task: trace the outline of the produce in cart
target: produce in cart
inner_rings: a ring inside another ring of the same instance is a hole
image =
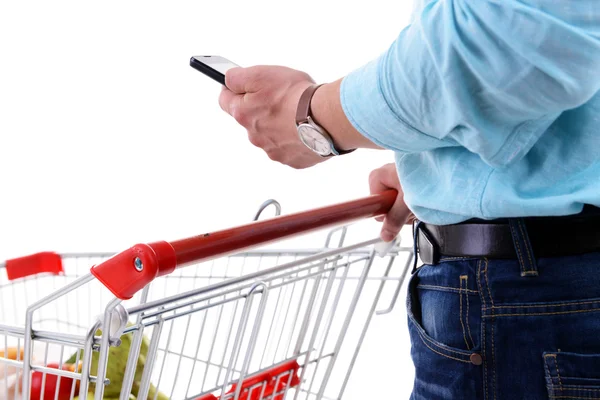
[[[104,398],[119,398],[127,364],[131,344],[133,339],[131,334],[125,334],[121,336],[121,345],[110,348],[107,368],[106,377],[111,383],[105,387],[104,394]],[[149,348],[149,339],[144,335],[141,342],[140,351],[135,372],[131,395],[135,398],[138,394]],[[93,376],[97,375],[98,364],[99,360],[99,353],[94,351],[92,354],[91,371],[90,372]],[[151,383],[148,394],[148,399],[154,399],[158,389]],[[156,400],[168,400],[168,396],[158,391]],[[77,358],[77,353],[74,353],[66,363],[73,363]],[[89,390],[90,394],[95,392],[95,385],[90,383]],[[103,332],[99,329],[96,333],[96,336],[101,336]],[[128,326],[133,325],[129,323]]]
[[[0,358],[4,358],[10,360],[23,360],[24,352],[22,348],[13,347],[9,347],[6,349],[0,349]],[[0,379],[4,380],[5,376],[11,376],[17,373],[17,367],[5,366],[0,367]],[[3,391],[3,386],[0,386],[0,391]]]
[[[71,391],[77,392],[79,389],[79,381],[68,377],[63,377],[50,373],[45,373],[38,371],[32,372],[30,400],[50,399],[63,400],[67,400],[71,399]],[[19,368],[5,366],[4,368],[0,368],[2,375],[0,383],[0,400],[11,399],[22,394],[22,389],[18,381],[22,375]],[[0,358],[15,360],[22,360],[24,353],[23,348],[10,347],[5,350],[0,350]],[[78,369],[74,364],[75,360],[71,363],[65,363],[61,366],[57,363],[49,363],[44,367],[54,369],[60,369],[71,372],[81,372],[81,361]],[[36,363],[34,358],[34,364],[40,364]]]
[[[71,393],[74,387],[74,392],[78,393],[79,385],[78,381],[67,377],[61,377],[48,373],[45,374],[39,371],[36,371],[32,373],[30,400],[41,400],[43,392],[43,399],[69,400],[71,397]],[[62,369],[67,371],[74,372],[76,368],[74,364],[63,364]],[[49,363],[46,367],[49,368],[60,369],[62,368],[56,363]],[[82,370],[79,367],[79,372]]]

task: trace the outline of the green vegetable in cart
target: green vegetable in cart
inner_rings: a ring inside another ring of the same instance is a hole
[[[88,392],[86,398],[86,400],[93,400],[94,398],[94,393],[92,392]],[[80,398],[78,395],[76,398],[75,396],[73,400],[79,400]]]
[[[104,398],[119,398],[124,377],[130,350],[133,339],[133,333],[121,335],[121,345],[117,347],[110,347],[106,375],[110,382],[105,388],[104,393]],[[140,347],[140,351],[136,366],[132,388],[132,394],[137,397],[139,390],[145,365],[150,343],[148,338],[144,334]],[[97,376],[97,371],[100,353],[93,351],[90,372],[93,376]],[[168,400],[168,397],[162,393],[157,391],[156,387],[151,384],[149,389],[148,398],[153,398],[156,393],[158,400]],[[93,393],[95,390],[95,384],[90,384],[89,391]],[[69,360],[75,361],[77,354],[76,352]],[[99,336],[102,334],[101,330],[97,330],[96,335]],[[80,359],[82,358],[82,354],[80,350]]]

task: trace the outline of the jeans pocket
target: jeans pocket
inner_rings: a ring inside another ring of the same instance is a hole
[[[581,399],[600,399],[600,354],[585,354],[566,352],[547,352],[543,354],[545,370],[546,385],[550,399],[568,399],[572,400]]]
[[[470,306],[468,293],[458,285],[463,283],[462,278],[455,288],[441,288],[444,290],[434,289],[431,285],[419,284],[418,272],[411,278],[408,289],[407,306],[410,333],[413,345],[421,343],[426,349],[440,356],[460,361],[470,362],[473,352],[479,348],[479,337],[480,328],[477,323],[479,310],[478,299],[477,304]],[[417,348],[422,346],[412,346]]]
[[[483,384],[482,364],[483,360],[481,355],[476,352],[477,348],[469,350],[452,346],[442,340],[448,336],[432,337],[421,324],[423,312],[419,299],[417,273],[410,280],[407,299],[407,310],[409,322],[409,330],[411,342],[411,355],[415,368],[415,378],[411,400],[425,400],[436,399],[440,400],[463,399],[476,399],[483,398],[482,388]],[[452,328],[454,337],[460,338],[459,343],[464,347],[468,346],[463,338],[463,331],[460,325],[460,315],[457,310],[455,314],[456,320]],[[471,339],[467,338],[467,342]]]

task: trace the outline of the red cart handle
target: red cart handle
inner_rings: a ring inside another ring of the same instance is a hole
[[[9,282],[10,281],[43,273],[49,273],[57,275],[64,273],[61,255],[53,252],[41,252],[34,254],[9,260],[7,260],[5,266]]]
[[[383,193],[356,200],[312,210],[273,218],[233,228],[170,242],[161,241],[148,244],[138,244],[91,268],[91,273],[120,299],[130,299],[137,292],[157,277],[171,273],[177,268],[193,263],[204,261],[261,245],[295,235],[360,219],[374,217],[386,214],[395,202],[397,192],[392,189]]]

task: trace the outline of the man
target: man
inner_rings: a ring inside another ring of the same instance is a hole
[[[385,166],[371,173],[371,192],[394,188],[400,193],[382,228],[382,239],[391,241],[413,212],[418,219],[414,235],[423,266],[415,271],[409,285],[408,314],[416,376],[412,399],[563,399],[600,398],[600,217],[596,207],[600,205],[600,6],[597,0],[433,0],[419,6],[413,21],[382,56],[335,82],[316,87],[308,74],[283,67],[262,66],[229,70],[219,105],[247,129],[250,142],[264,149],[270,158],[296,168],[305,168],[358,148],[392,149],[397,163]]]

